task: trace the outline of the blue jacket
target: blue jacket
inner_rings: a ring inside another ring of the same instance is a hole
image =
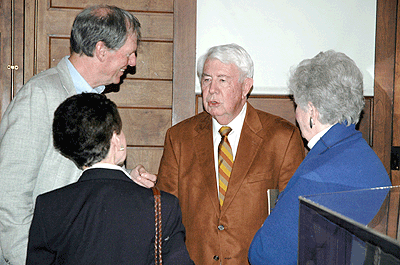
[[[342,124],[336,124],[322,137],[310,151],[289,182],[286,188],[280,195],[274,209],[254,237],[249,250],[249,260],[252,265],[263,264],[297,264],[299,205],[299,196],[351,190],[391,185],[389,177],[380,160],[363,138],[361,133],[355,129],[355,125],[346,126]]]

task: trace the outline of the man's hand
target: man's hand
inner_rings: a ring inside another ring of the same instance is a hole
[[[155,186],[157,180],[157,176],[149,173],[146,170],[142,165],[137,165],[131,172],[130,174],[133,181],[139,185],[147,188],[151,188],[154,186]]]

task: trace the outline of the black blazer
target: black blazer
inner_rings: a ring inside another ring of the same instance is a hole
[[[34,214],[29,234],[27,264],[150,264],[154,264],[154,246],[155,224],[154,197],[151,189],[147,189],[136,184],[120,170],[94,168],[85,171],[77,182],[59,189],[43,194],[37,197]],[[162,247],[164,264],[192,264],[184,242],[185,230],[181,220],[181,212],[177,198],[169,193],[161,192],[162,210]]]

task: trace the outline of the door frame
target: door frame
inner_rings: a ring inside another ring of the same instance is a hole
[[[196,22],[197,0],[174,0],[174,11],[176,15],[174,17],[174,47],[173,70],[173,90],[172,113],[172,125],[192,116],[195,115],[195,105],[196,53]]]
[[[400,29],[397,25],[398,21],[398,0],[377,0],[376,32],[375,51],[374,91],[374,103],[372,131],[372,147],[384,165],[391,178],[393,186],[400,184],[400,175],[398,170],[391,170],[391,149],[392,145],[400,146],[400,100],[398,99],[400,90],[398,74],[399,71],[395,64],[400,61],[398,50],[399,37]]]

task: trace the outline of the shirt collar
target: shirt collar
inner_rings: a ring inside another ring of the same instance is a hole
[[[117,165],[110,164],[106,163],[98,162],[100,163],[97,163],[88,168],[84,169],[82,173],[86,171],[86,170],[98,168],[106,169],[110,169],[122,171],[130,180],[131,178],[131,177],[127,171],[123,168]]]
[[[333,125],[330,125],[330,126],[326,128],[318,133],[311,139],[310,140],[307,145],[311,150],[314,146],[322,137]]]
[[[104,91],[105,87],[104,85],[96,87],[97,88],[92,88],[87,82],[76,69],[72,64],[68,58],[70,57],[66,55],[67,59],[66,60],[68,68],[76,90],[77,94],[86,93],[96,93],[100,94]]]
[[[231,128],[232,129],[231,133],[234,132],[239,132],[239,134],[240,134],[244,121],[246,113],[247,107],[247,102],[246,102],[243,107],[241,111],[229,124],[225,125],[220,125],[216,119],[214,118],[212,118],[213,124],[213,131],[217,133],[219,133],[219,129],[223,126],[227,126]]]

